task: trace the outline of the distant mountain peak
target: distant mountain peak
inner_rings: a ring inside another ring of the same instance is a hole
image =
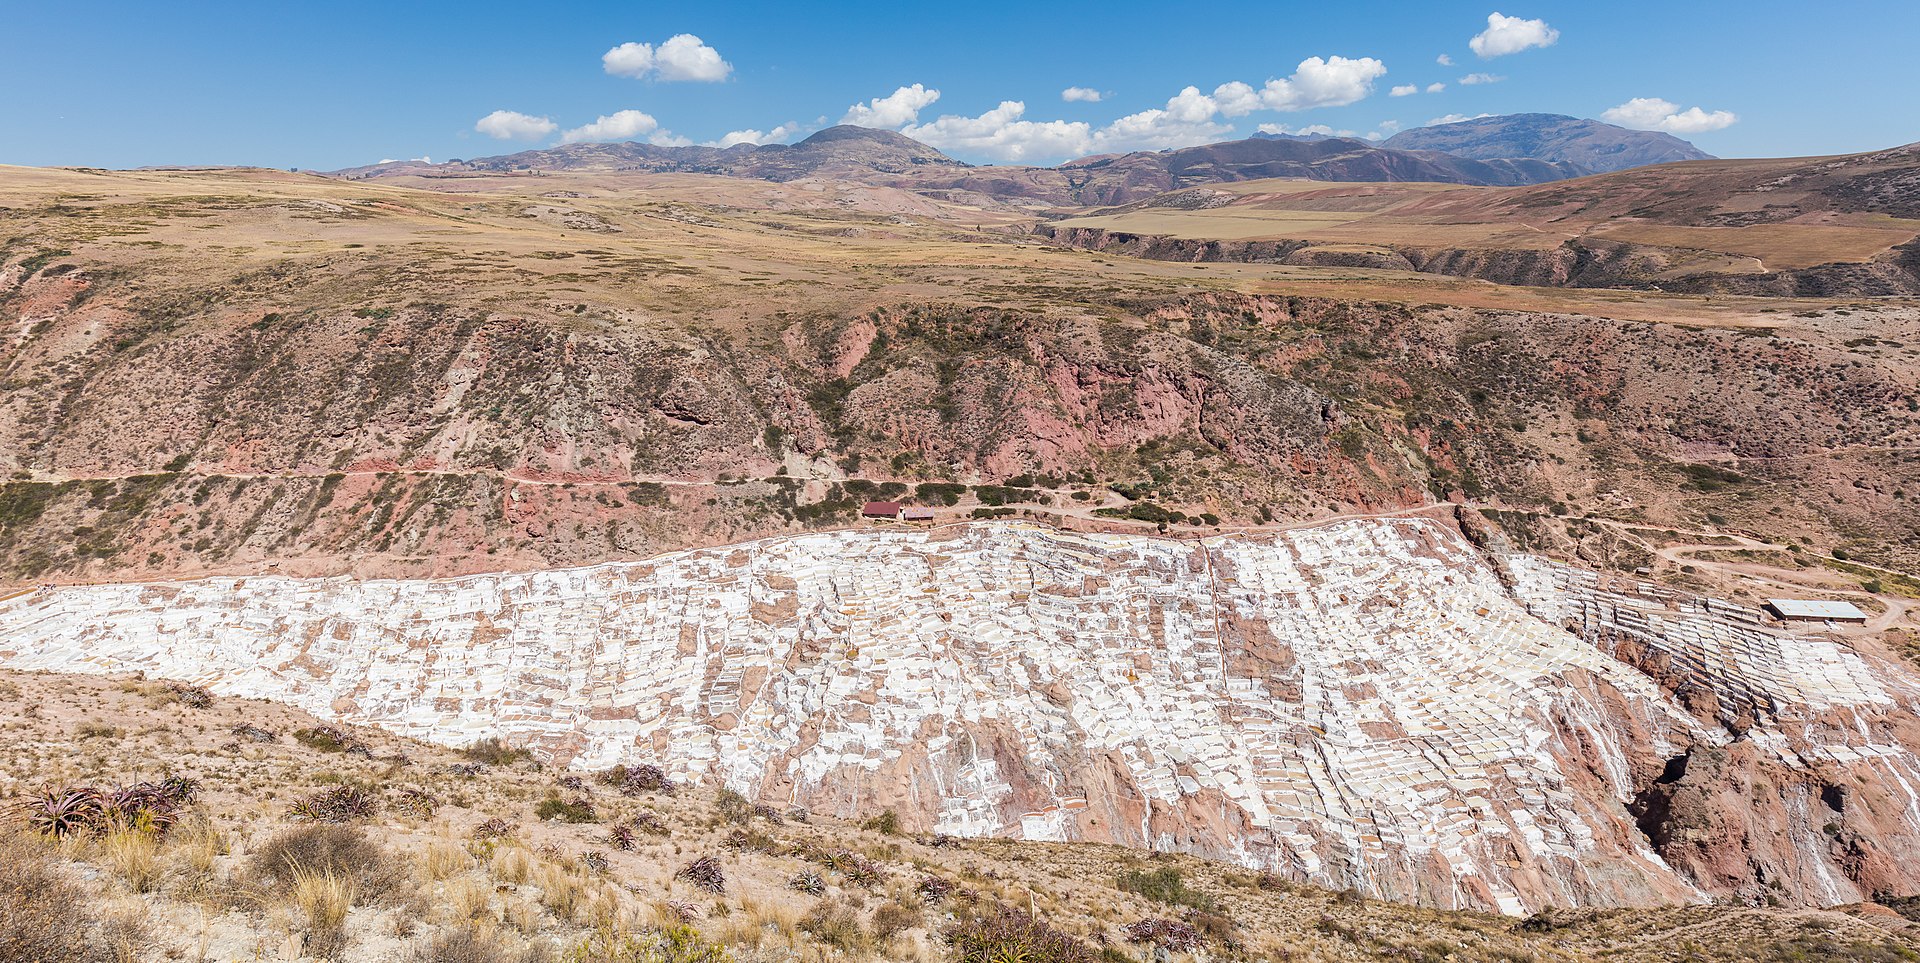
[[[1588,173],[1600,173],[1670,162],[1712,158],[1690,143],[1666,133],[1625,128],[1603,122],[1560,114],[1522,113],[1469,119],[1403,131],[1380,145],[1391,149],[1439,151],[1474,160],[1525,159],[1571,164]]]

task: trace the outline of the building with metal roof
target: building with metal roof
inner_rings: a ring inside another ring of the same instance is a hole
[[[1791,599],[1766,599],[1766,609],[1777,618],[1787,621],[1807,622],[1811,621],[1865,624],[1869,615],[1851,603],[1842,601]]]

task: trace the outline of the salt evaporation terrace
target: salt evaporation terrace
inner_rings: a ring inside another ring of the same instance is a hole
[[[1911,688],[1891,691],[1857,655],[1826,642],[1784,638],[1721,611],[1653,617],[1667,602],[1609,594],[1579,571],[1525,556],[1507,559],[1514,593],[1456,532],[1423,519],[1350,521],[1273,536],[1224,536],[1198,541],[1071,533],[1015,522],[931,530],[810,534],[576,569],[417,582],[257,577],[50,589],[0,603],[0,665],[73,671],[143,671],[452,745],[497,735],[580,769],[654,761],[678,776],[851,817],[892,806],[917,825],[951,834],[1099,840],[1200,853],[1389,898],[1504,910],[1703,898],[1648,848],[1625,811],[1635,771],[1727,732],[1686,712],[1650,678],[1588,640],[1601,623],[1675,649],[1710,683],[1772,707],[1916,704]],[[1861,744],[1828,747],[1853,758],[1899,752],[1906,770],[1920,769],[1904,747]]]

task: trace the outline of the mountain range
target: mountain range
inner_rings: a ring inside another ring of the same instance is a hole
[[[898,132],[842,125],[821,130],[796,144],[673,147],[641,143],[575,144],[447,163],[394,162],[333,172],[349,180],[406,176],[454,178],[479,174],[578,172],[694,173],[785,182],[812,177],[852,180],[960,200],[1023,206],[1094,206],[1131,203],[1167,191],[1205,184],[1281,177],[1344,182],[1432,182],[1490,186],[1532,185],[1664,159],[1693,159],[1709,156],[1672,137],[1551,115],[1516,115],[1432,128],[1431,146],[1418,138],[1382,145],[1350,137],[1300,138],[1259,135],[1248,139],[1169,150],[1088,156],[1053,167],[968,165]],[[1423,133],[1409,130],[1393,140]]]

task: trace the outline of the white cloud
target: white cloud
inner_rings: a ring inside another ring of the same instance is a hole
[[[1469,115],[1457,113],[1451,113],[1446,115],[1430,119],[1425,126],[1435,126],[1488,117],[1494,115],[1487,113]]]
[[[1420,92],[1419,86],[1414,84],[1393,86],[1388,94],[1393,97],[1400,97],[1413,95]]]
[[[1541,19],[1524,19],[1495,12],[1489,15],[1487,28],[1469,40],[1469,45],[1475,54],[1484,59],[1513,54],[1531,48],[1552,46],[1559,38],[1559,32]]]
[[[1238,80],[1220,84],[1209,95],[1196,86],[1184,87],[1161,107],[1131,113],[1099,127],[1083,122],[1027,120],[1024,101],[1006,101],[978,116],[945,115],[926,123],[918,123],[918,112],[938,99],[940,92],[916,85],[850,108],[842,123],[898,128],[907,135],[939,148],[1001,160],[1026,162],[1109,152],[1170,149],[1220,141],[1235,130],[1220,119],[1243,116],[1257,110],[1294,111],[1351,104],[1372,94],[1374,82],[1387,71],[1376,58],[1308,57],[1289,77],[1269,80],[1260,89]],[[1354,132],[1315,125],[1300,132],[1355,137]]]
[[[895,128],[917,121],[919,111],[939,100],[940,91],[917,84],[897,88],[895,92],[885,97],[871,99],[867,104],[853,104],[839,123],[874,128]]]
[[[1658,98],[1635,98],[1602,112],[1601,119],[1621,126],[1639,129],[1659,130],[1679,134],[1691,134],[1723,129],[1738,121],[1737,115],[1726,110],[1706,111],[1696,106],[1682,111],[1677,104]]]
[[[1458,78],[1458,82],[1463,85],[1480,85],[1497,83],[1503,81],[1506,77],[1485,73],[1473,73]]]
[[[1104,95],[1098,90],[1086,87],[1074,86],[1064,89],[1061,93],[1062,101],[1096,103],[1104,100]]]
[[[1230,125],[1217,123],[1190,110],[1175,109],[1174,105],[1180,98],[1169,101],[1169,109],[1151,109],[1124,116],[1095,132],[1093,152],[1101,153],[1136,150],[1160,150],[1192,146],[1221,140],[1234,129]]]
[[[658,131],[658,124],[655,118],[641,111],[629,109],[601,116],[593,123],[566,130],[562,135],[562,143],[629,141]]]
[[[609,49],[603,56],[603,70],[610,75],[640,78],[647,76],[653,69],[655,61],[653,47],[648,43],[626,42]]]
[[[428,164],[432,163],[430,156],[423,156],[415,158],[407,159],[411,162]],[[389,158],[384,158],[377,163],[380,164],[388,164],[401,162],[399,159]]]
[[[626,42],[612,48],[603,55],[603,69],[609,74],[640,79],[652,77],[665,81],[715,82],[725,80],[733,71],[732,65],[723,59],[717,50],[691,34],[678,34],[656,47],[648,43]]]
[[[1386,120],[1381,122],[1377,125],[1377,129],[1382,132],[1389,134],[1399,131],[1402,125],[1398,120]]]
[[[1436,64],[1443,66],[1453,66],[1454,62],[1450,55],[1443,53],[1436,57]]]
[[[1260,132],[1269,134],[1306,136],[1317,135],[1332,137],[1354,137],[1358,135],[1352,130],[1337,130],[1327,125],[1319,124],[1296,128],[1284,124],[1262,123],[1257,128]]]
[[[1252,112],[1262,106],[1258,92],[1251,86],[1243,82],[1233,81],[1215,87],[1212,98],[1222,114],[1231,117],[1243,116]]]
[[[1447,85],[1442,82],[1437,82],[1429,84],[1425,89],[1425,92],[1430,94],[1439,93],[1445,90]]]
[[[679,34],[667,40],[656,51],[655,58],[659,79],[669,81],[719,82],[732,73],[732,65],[724,60],[716,49],[706,44],[699,38],[691,34]]]
[[[915,124],[904,127],[901,133],[938,148],[1014,161],[1076,155],[1090,152],[1094,139],[1090,126],[1083,122],[1050,121],[1039,122],[1024,120],[1025,104],[1019,101],[1004,101],[996,107],[976,117],[945,115],[925,124]]]
[[[725,148],[743,144],[754,145],[784,143],[801,130],[798,122],[788,122],[768,131],[763,131],[756,129],[746,129],[729,132],[716,141],[706,143],[704,146]]]
[[[513,111],[496,110],[476,121],[474,128],[477,132],[502,140],[539,140],[551,134],[558,127],[550,118],[543,116],[537,117]]]
[[[1335,56],[1328,58],[1313,57],[1302,61],[1291,77],[1268,81],[1259,94],[1262,105],[1277,111],[1295,111],[1321,107],[1342,106],[1356,102],[1371,94],[1374,80],[1388,72],[1382,61],[1369,57],[1354,59]]]

